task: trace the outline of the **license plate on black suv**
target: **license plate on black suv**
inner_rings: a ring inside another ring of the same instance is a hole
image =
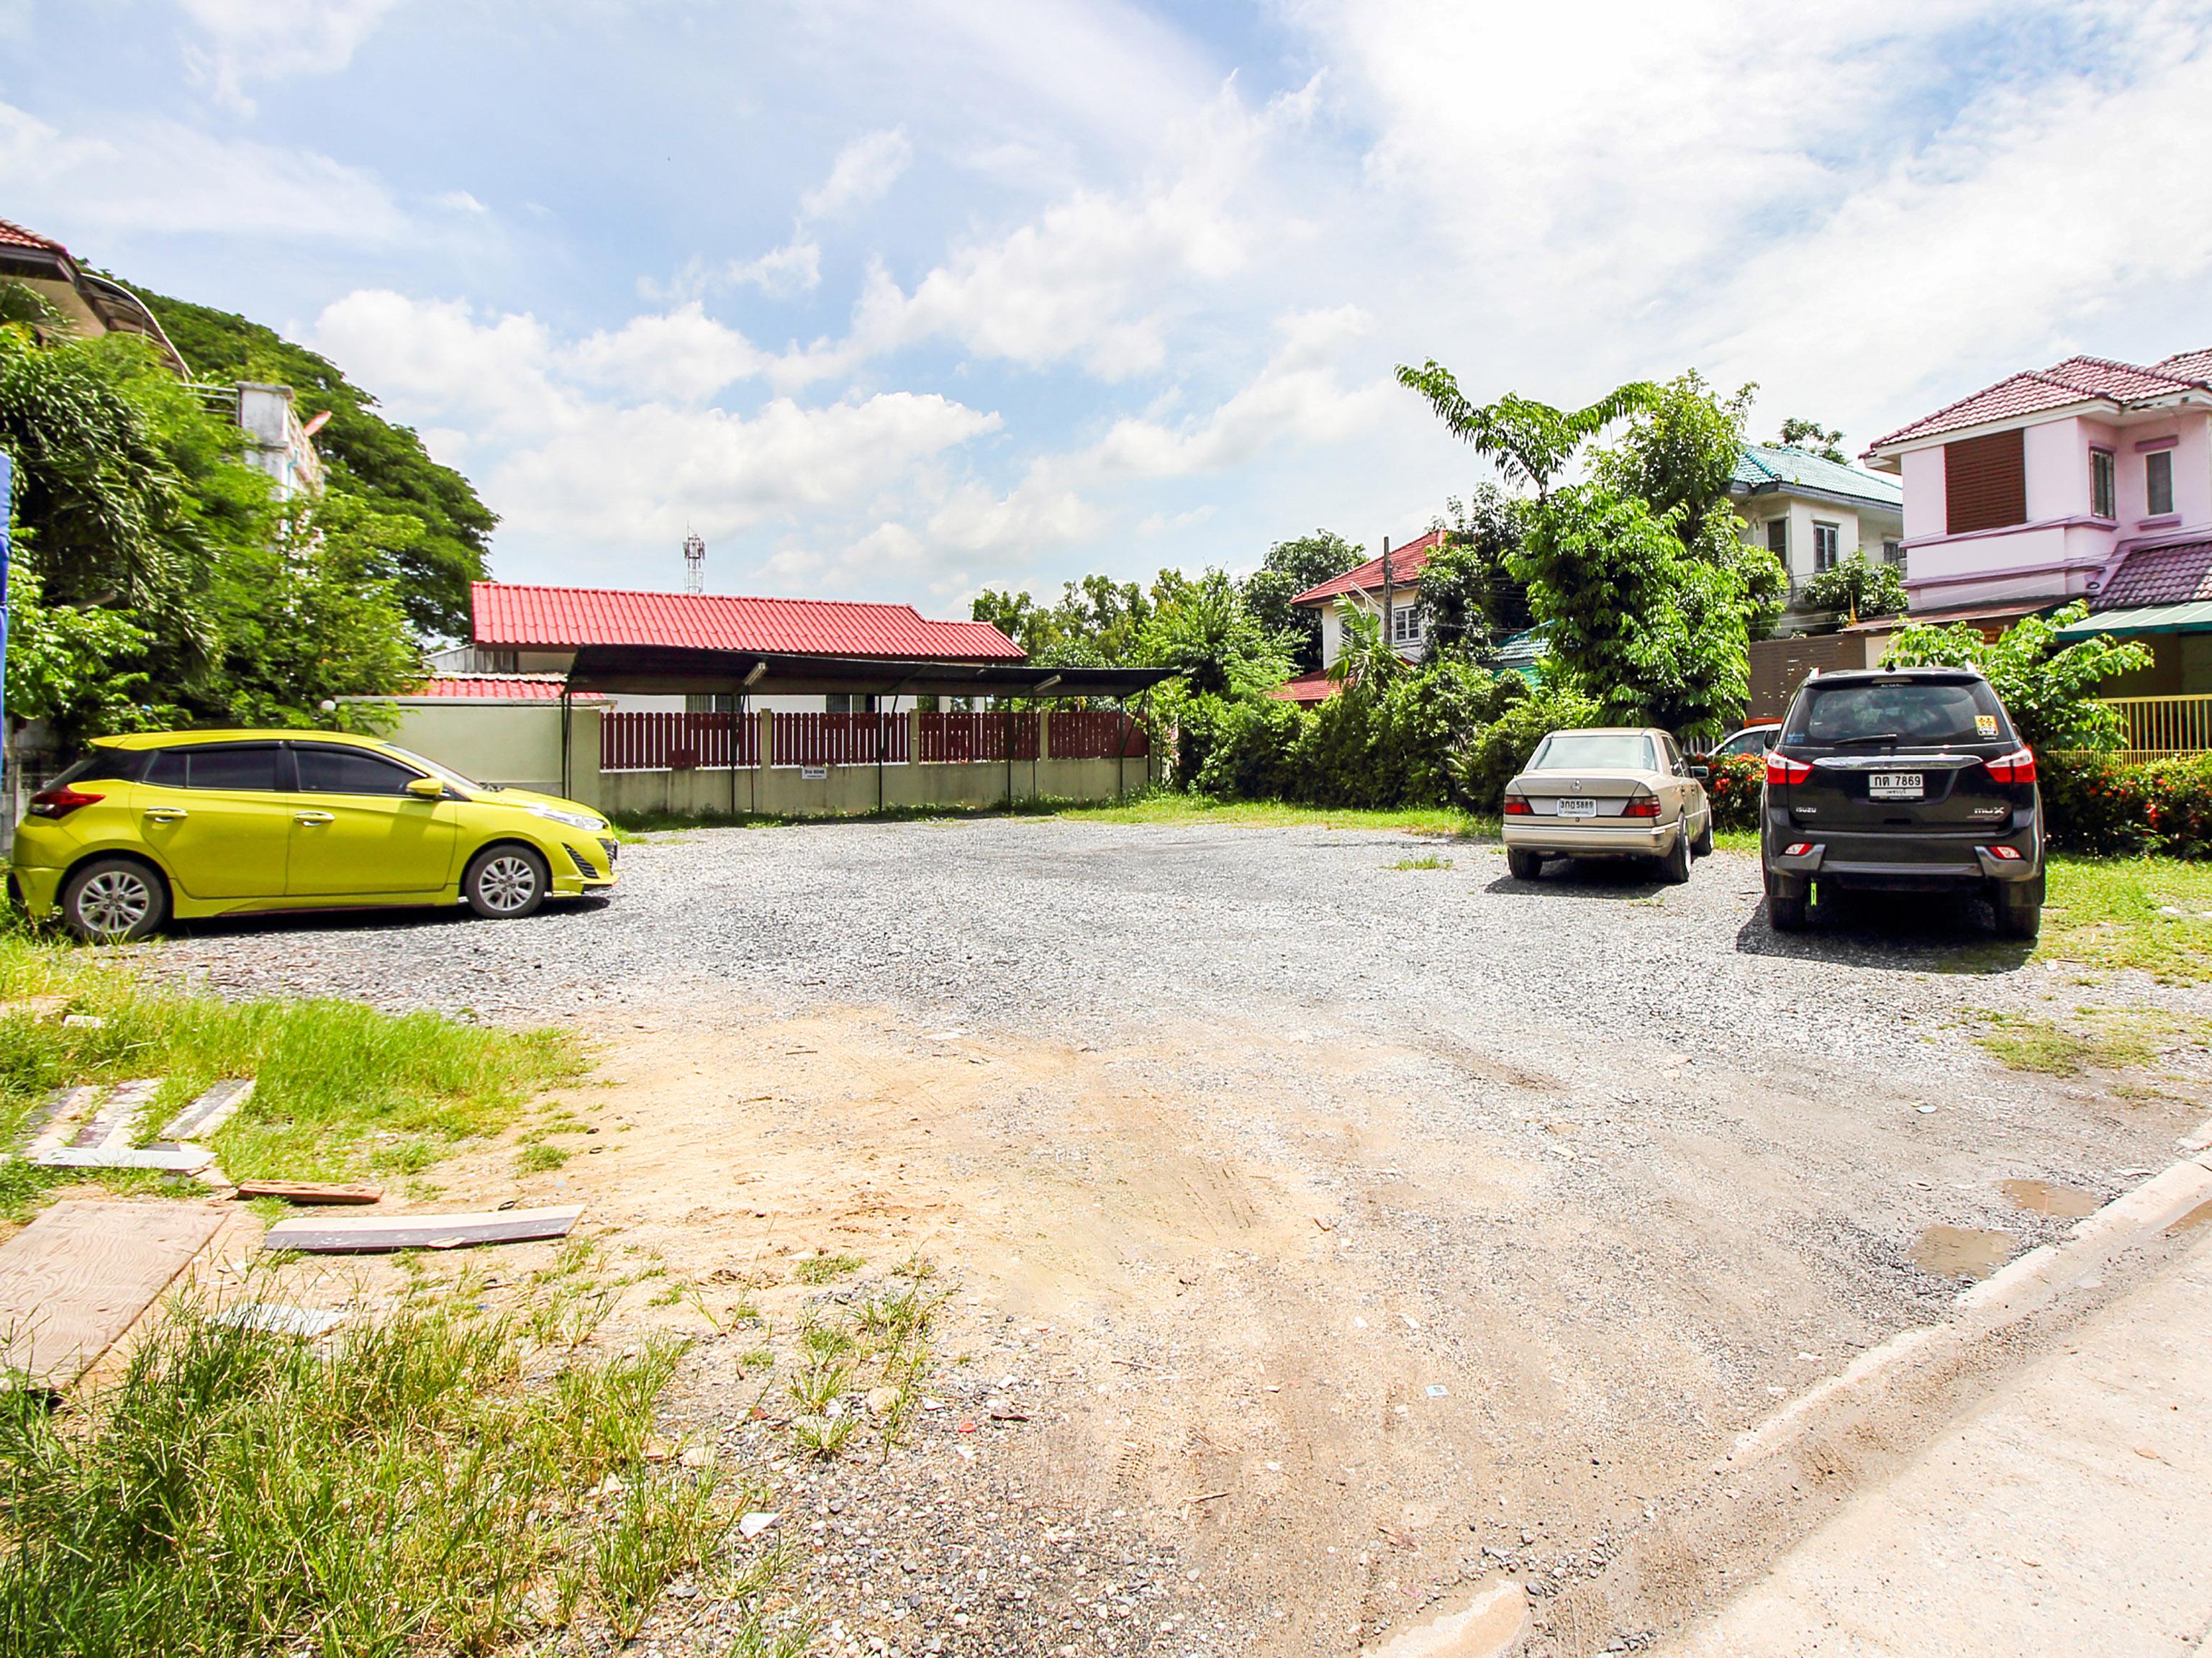
[[[1869,774],[1869,798],[1876,800],[1918,800],[1924,797],[1924,774],[1918,772],[1875,772]]]

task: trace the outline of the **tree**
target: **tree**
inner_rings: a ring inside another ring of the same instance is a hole
[[[1813,607],[1844,611],[1850,623],[1855,623],[1863,617],[1902,614],[1909,603],[1901,572],[1893,563],[1871,562],[1863,550],[1826,570],[1817,573],[1805,584],[1804,597]]]
[[[1609,723],[1658,725],[1689,738],[1718,734],[1747,698],[1749,623],[1758,606],[1740,561],[1711,558],[1707,549],[1686,547],[1676,532],[1679,511],[1662,516],[1641,498],[1595,482],[1559,489],[1533,518],[1527,544],[1513,561],[1515,572],[1528,582],[1531,610],[1545,630],[1549,660],[1567,684],[1593,698]]]
[[[1848,459],[1841,447],[1844,434],[1840,429],[1822,428],[1818,422],[1793,416],[1784,419],[1776,442],[1778,446],[1797,449],[1839,465],[1848,465]]]
[[[1421,572],[1418,601],[1426,653],[1468,656],[1532,625],[1525,586],[1511,571],[1510,561],[1525,539],[1524,506],[1486,483],[1466,503],[1455,497],[1447,501],[1452,517],[1441,545]]]
[[[2153,656],[2148,646],[2102,635],[2062,646],[2058,631],[2087,616],[2087,603],[2077,601],[2047,617],[2025,616],[1992,642],[1969,624],[1909,625],[1893,637],[1883,659],[1883,667],[1944,665],[1977,667],[1988,677],[2023,742],[2036,749],[2111,750],[2124,747],[2126,729],[2118,712],[2096,698],[2105,679],[2150,666]]]
[[[1547,495],[1552,480],[1568,465],[1583,445],[1599,435],[1607,426],[1656,401],[1659,388],[1644,382],[1628,382],[1583,410],[1567,411],[1510,392],[1495,403],[1479,406],[1465,398],[1450,373],[1431,359],[1419,370],[1400,364],[1395,375],[1401,384],[1424,395],[1450,430],[1496,465],[1510,483],[1531,486],[1540,501]]]
[[[292,387],[302,422],[325,412],[331,416],[314,440],[328,466],[331,491],[362,497],[380,514],[412,519],[422,533],[407,537],[404,553],[387,549],[379,577],[390,580],[414,625],[427,635],[467,638],[470,626],[469,586],[489,573],[489,538],[497,521],[462,474],[432,459],[415,431],[381,418],[375,398],[354,385],[328,360],[243,317],[139,289],[186,361],[203,377],[276,382]]]
[[[1320,667],[1322,654],[1322,616],[1316,609],[1294,607],[1290,602],[1296,595],[1340,575],[1365,562],[1364,548],[1324,529],[1318,529],[1310,535],[1273,544],[1257,570],[1244,581],[1245,603],[1266,629],[1291,641],[1294,671],[1304,671]]]
[[[1635,412],[1618,446],[1596,457],[1594,472],[1616,490],[1640,497],[1660,516],[1671,518],[1682,544],[1692,547],[1710,544],[1712,526],[1723,525],[1729,539],[1742,539],[1730,495],[1731,480],[1741,457],[1747,412],[1757,386],[1747,384],[1723,403],[1693,369],[1655,389]]]
[[[1093,574],[1064,584],[1062,598],[1056,606],[1045,607],[1027,592],[984,589],[971,603],[971,618],[991,623],[1017,643],[1033,661],[1046,665],[1113,665],[1126,660],[1153,607],[1153,601],[1137,583],[1117,583],[1104,575]]]
[[[18,637],[27,641],[17,712],[46,716],[63,738],[208,718],[278,724],[319,724],[322,699],[395,691],[421,672],[420,652],[394,581],[425,533],[411,514],[379,513],[343,490],[279,508],[269,478],[244,462],[239,430],[166,370],[147,341],[125,334],[78,339],[0,325],[0,437],[23,483],[13,501],[21,544]]]
[[[1166,591],[1139,637],[1137,654],[1144,665],[1174,668],[1189,695],[1238,699],[1264,695],[1289,677],[1290,660],[1281,641],[1262,626],[1244,601],[1238,586],[1223,571],[1210,568],[1195,581],[1164,572],[1154,592]]]

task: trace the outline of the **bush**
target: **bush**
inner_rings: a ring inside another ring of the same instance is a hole
[[[1192,792],[1217,797],[1249,799],[1277,799],[1291,793],[1294,785],[1293,752],[1312,717],[1294,703],[1269,698],[1221,708],[1206,731],[1204,759],[1188,781]]]
[[[2038,754],[2038,771],[2051,843],[2063,849],[2099,855],[2137,855],[2151,852],[2189,859],[2212,857],[2212,756],[2185,756],[2130,764],[2107,754],[2081,750],[2049,750]]]
[[[1594,701],[1574,690],[1548,688],[1512,701],[1453,758],[1452,776],[1461,803],[1479,812],[1492,815],[1502,811],[1504,786],[1523,768],[1543,738],[1553,731],[1595,724],[1599,712]]]
[[[1746,754],[1709,757],[1702,762],[1710,770],[1703,783],[1711,806],[1714,826],[1725,829],[1756,829],[1765,766],[1763,757]]]

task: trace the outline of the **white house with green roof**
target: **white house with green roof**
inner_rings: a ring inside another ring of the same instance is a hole
[[[1791,602],[1779,631],[1826,615],[1802,604],[1797,595],[1811,577],[1863,550],[1869,559],[1903,565],[1903,482],[1800,450],[1775,445],[1746,444],[1729,485],[1732,504],[1743,523],[1743,538],[1772,550],[1790,575]]]

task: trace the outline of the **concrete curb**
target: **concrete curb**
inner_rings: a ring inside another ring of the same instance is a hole
[[[2196,1154],[2176,1163],[2080,1221],[2063,1244],[2032,1249],[1956,1298],[1954,1315],[1942,1323],[1910,1329],[1863,1353],[1842,1371],[1820,1382],[1754,1428],[1739,1435],[1730,1453],[1713,1466],[1717,1473],[1741,1467],[1794,1442],[1807,1423],[1831,1408],[1863,1404],[1904,1370],[1953,1354],[2025,1319],[2089,1278],[2125,1248],[2165,1229],[2212,1197],[2212,1120],[2180,1143]]]

